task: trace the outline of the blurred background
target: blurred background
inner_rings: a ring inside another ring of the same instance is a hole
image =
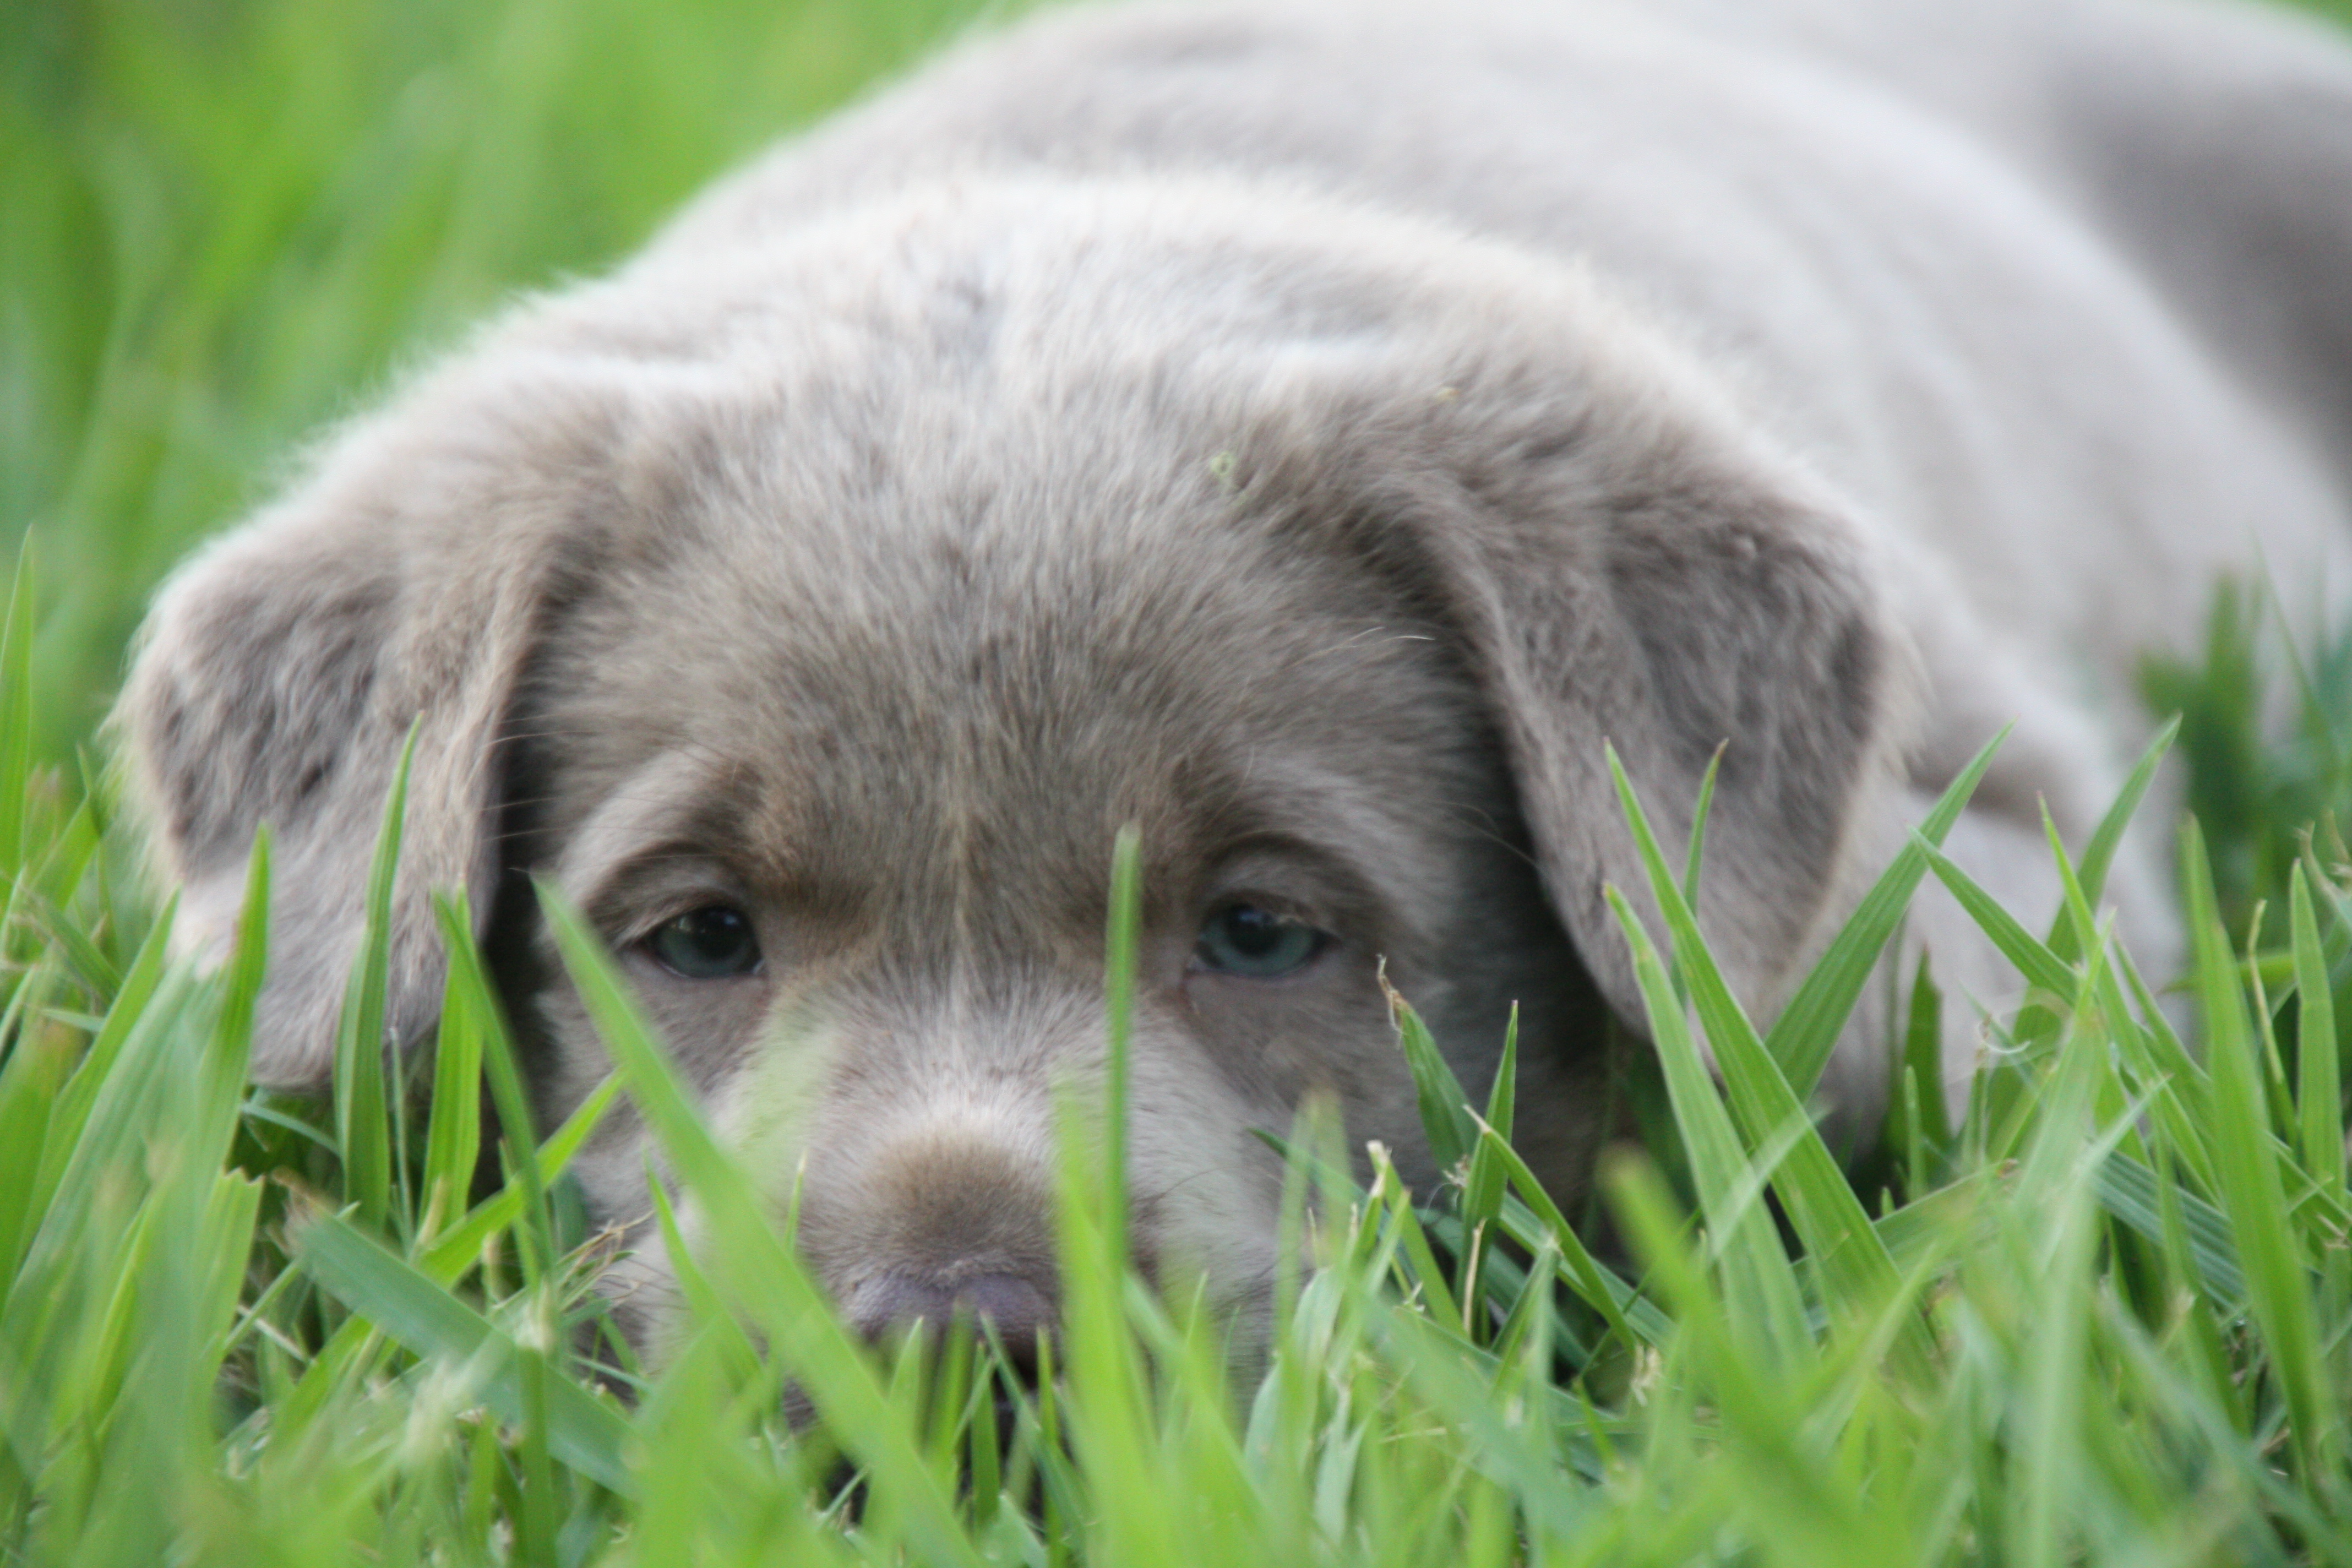
[[[103,715],[149,593],[192,543],[267,495],[310,432],[372,400],[400,369],[446,346],[504,299],[605,266],[633,249],[688,194],[780,132],[807,123],[973,22],[1006,16],[1008,0],[0,0],[0,549],[30,530],[40,600],[36,752],[68,759]]]
[[[68,758],[102,715],[149,592],[190,544],[268,493],[307,433],[373,398],[400,366],[433,353],[507,297],[600,268],[629,251],[688,193],[778,133],[806,123],[970,25],[1002,19],[1026,0],[0,0],[0,548],[31,530],[40,597],[36,753]],[[2315,0],[2351,18],[2352,0]]]

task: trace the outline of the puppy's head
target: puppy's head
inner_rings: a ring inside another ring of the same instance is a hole
[[[1121,824],[1141,828],[1144,900],[1130,1109],[1136,1253],[1248,1312],[1272,1273],[1277,1173],[1256,1139],[1318,1094],[1432,1180],[1380,973],[1421,1005],[1475,1093],[1520,1005],[1525,1142],[1548,1175],[1572,1186],[1608,1122],[1599,1048],[1606,1013],[1641,1016],[1602,886],[1642,887],[1601,755],[1612,739],[1670,837],[1686,831],[1700,774],[1724,741],[1702,913],[1751,1006],[1769,1008],[1841,896],[1856,842],[1893,804],[1888,712],[1902,683],[1861,542],[1805,480],[1752,445],[1709,390],[1572,277],[1501,248],[1286,196],[1167,182],[940,190],[727,255],[660,253],[605,283],[531,309],[333,445],[304,487],[186,568],[160,601],[121,710],[138,775],[194,941],[226,930],[252,830],[268,821],[283,847],[256,1071],[277,1084],[320,1084],[360,925],[363,869],[401,738],[419,722],[390,1014],[398,1044],[429,1037],[440,970],[423,909],[433,886],[469,883],[548,1116],[562,1114],[607,1068],[535,921],[529,879],[551,878],[604,932],[715,1124],[782,1198],[800,1174],[802,1247],[851,1319],[872,1330],[966,1305],[1026,1333],[1052,1318],[1051,1142],[1055,1089],[1098,1076],[1109,850]],[[640,1131],[624,1116],[583,1157],[593,1205],[623,1223],[646,1214]],[[657,1338],[667,1264],[641,1247],[630,1311]]]

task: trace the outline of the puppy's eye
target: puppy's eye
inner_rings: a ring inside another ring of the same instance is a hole
[[[747,974],[758,966],[761,955],[750,919],[740,910],[723,904],[711,904],[683,913],[653,931],[646,945],[657,961],[675,973],[688,979],[714,979]]]
[[[1327,934],[1299,919],[1246,903],[1235,903],[1216,912],[1206,921],[1197,939],[1194,956],[1200,968],[1221,973],[1254,979],[1277,978],[1298,971],[1321,952],[1328,940]]]

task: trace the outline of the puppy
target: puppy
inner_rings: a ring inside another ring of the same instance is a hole
[[[2352,55],[2287,16],[2148,0],[1678,0],[1451,14],[1251,2],[1069,11],[974,45],[721,184],[613,276],[524,304],[328,443],[289,494],[195,558],[160,595],[120,716],[188,944],[223,942],[258,826],[280,846],[255,1071],[268,1084],[319,1088],[361,927],[364,870],[402,739],[419,726],[393,947],[391,1047],[426,1046],[442,974],[427,894],[467,886],[547,1119],[570,1111],[609,1065],[537,921],[531,879],[550,879],[603,931],[713,1122],[780,1199],[803,1172],[799,1244],[850,1321],[869,1332],[975,1310],[1018,1345],[1054,1323],[1053,1095],[1099,1079],[1107,879],[1116,831],[1138,824],[1145,858],[1130,1133],[1136,1256],[1257,1322],[1274,1266],[1278,1169],[1256,1139],[1318,1094],[1433,1183],[1381,977],[1421,1006],[1465,1086],[1483,1094],[1514,1004],[1521,1010],[1525,1152],[1567,1194],[1613,1124],[1606,1040],[1643,1016],[1603,888],[1643,888],[1602,760],[1612,741],[1677,852],[1719,746],[1700,915],[1746,1005],[1769,1018],[1916,817],[2000,724],[2016,725],[1950,847],[2026,918],[2053,907],[2041,806],[2078,842],[2143,738],[2134,663],[2199,626],[2216,574],[2267,563],[2315,612],[2352,563]],[[631,1330],[657,1350],[675,1295],[644,1192],[645,1133],[621,1114],[580,1160],[591,1207],[641,1243],[617,1277]],[[2000,1005],[2014,984],[1950,904],[1923,897],[1907,934],[1953,995]],[[1885,1007],[1861,1007],[1822,1086],[1830,1115],[1865,1127],[1885,1096]],[[2128,845],[2110,889],[2144,958],[2178,942],[2156,846]],[[1973,1032],[1956,1012],[1952,1077],[1969,1072]]]

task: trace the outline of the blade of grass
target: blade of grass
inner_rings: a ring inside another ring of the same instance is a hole
[[[623,1081],[617,1073],[602,1082],[551,1135],[540,1144],[530,1162],[537,1179],[534,1186],[515,1180],[485,1200],[428,1243],[421,1244],[415,1261],[421,1269],[440,1283],[451,1284],[479,1257],[489,1240],[522,1220],[534,1190],[543,1191],[556,1182],[620,1096]]]
[[[1517,1196],[1504,1200],[1496,1222],[1514,1241],[1530,1249],[1548,1242],[1560,1257],[1560,1280],[1596,1310],[1626,1346],[1662,1344],[1671,1332],[1671,1321],[1629,1284],[1597,1261],[1516,1151],[1496,1139],[1492,1156],[1502,1166]]]
[[[215,1048],[208,1059],[206,1105],[219,1113],[205,1119],[233,1129],[234,1117],[229,1109],[242,1100],[247,1075],[256,1008],[267,965],[271,874],[271,837],[266,825],[257,832],[248,864],[247,876],[233,954],[223,978],[223,995],[215,1027]]]
[[[1764,1037],[1767,1047],[1780,1065],[1789,1086],[1801,1100],[1811,1100],[1844,1025],[1928,867],[1917,841],[1939,847],[1958,820],[2009,731],[2006,726],[1962,770],[1919,826],[1914,842],[1907,844],[1864,898]]]
[[[33,595],[32,537],[29,531],[21,536],[8,595],[5,627],[0,627],[0,874],[13,880],[26,860],[26,831],[33,767],[32,731],[34,611]]]
[[[2185,1213],[2185,1194],[2176,1169],[2160,1180],[2148,1173],[2155,1188],[2161,1249],[2172,1282],[2182,1296],[2178,1312],[2189,1372],[2237,1434],[2250,1433],[2250,1417],[2245,1391],[2240,1386],[2233,1357],[2222,1342],[2221,1320],[2236,1322],[2242,1320],[2243,1280],[2231,1251],[2227,1282],[2235,1288],[2224,1294],[2196,1254]]]
[[[1695,805],[1681,890],[1685,900],[1693,909],[1698,906],[1705,837],[1722,760],[1729,743],[1727,740],[1718,742],[1703,775]]]
[[[534,1285],[552,1272],[555,1263],[554,1220],[549,1205],[548,1188],[531,1150],[532,1120],[530,1103],[474,937],[470,911],[462,892],[434,900],[435,915],[441,930],[448,967],[447,988],[461,994],[498,1117],[510,1184],[520,1187],[522,1205],[515,1221],[526,1283]]]
[[[1786,1079],[1729,989],[1671,871],[1630,778],[1612,747],[1606,752],[1621,808],[1649,874],[1652,889],[1674,941],[1675,966],[1683,975],[1751,1155],[1790,1128],[1801,1128],[1771,1181],[1834,1303],[1855,1312],[1869,1313],[1894,1296],[1901,1281],[1866,1213]],[[1907,1342],[1923,1367],[1927,1349],[1923,1331]]]
[[[1915,976],[1909,1002],[1902,1058],[1907,1076],[1917,1085],[1916,1110],[1906,1114],[1906,1126],[1922,1146],[1920,1155],[1931,1151],[1940,1157],[1948,1157],[1953,1139],[1946,1086],[1942,1029],[1942,994],[1933,979],[1929,956],[1923,952]],[[1911,1172],[1916,1184],[1927,1179],[1923,1160]],[[1914,1196],[1925,1190],[1923,1185],[1914,1185]]]
[[[2030,983],[2070,1008],[2078,997],[2079,979],[2073,968],[2031,935],[2024,926],[1939,848],[1914,834],[1914,843],[1927,858],[1928,865],[1982,931]]]
[[[434,1078],[423,1180],[424,1209],[419,1226],[419,1243],[425,1243],[464,1211],[480,1153],[483,1038],[487,1025],[480,1012],[480,995],[469,967],[453,960],[448,963],[435,1043]],[[459,931],[471,941],[470,923],[457,910],[436,899],[436,910],[446,946]]]
[[[2095,909],[2103,894],[2106,878],[2124,836],[2180,730],[2181,719],[2177,714],[2164,723],[2135,765],[2116,796],[2085,844],[2074,871],[2087,906]],[[2063,910],[2053,927],[2048,945],[2059,958],[2070,963],[2083,956],[2074,946],[2073,929]]]
[[[2296,862],[2290,873],[2290,939],[2294,963],[2297,1025],[2299,1144],[2303,1163],[2314,1178],[2338,1192],[2345,1186],[2346,1163],[2340,1069],[2333,997],[2326,955],[2319,936],[2305,864]]]
[[[2305,862],[2298,860],[2290,871],[2290,937],[2296,979],[2297,1102],[2300,1152],[2306,1170],[2324,1193],[2340,1197],[2346,1191],[2345,1134],[2338,1039],[2326,953],[2320,939]],[[2342,1325],[2352,1308],[2352,1258],[2338,1234],[2337,1245],[2323,1245],[2320,1252],[2323,1289],[2321,1310],[2324,1322]]]
[[[2158,1177],[2147,1165],[2119,1151],[2100,1163],[2098,1177],[2099,1196],[2105,1209],[2136,1231],[2162,1246],[2167,1240],[2164,1209],[2168,1201],[2180,1215],[2180,1236],[2200,1288],[2214,1303],[2233,1309],[2245,1300],[2246,1286],[2228,1216],[2203,1200]]]
[[[1387,981],[1384,968],[1380,982],[1415,1084],[1421,1118],[1433,1159],[1442,1173],[1457,1177],[1476,1133],[1465,1089],[1438,1050],[1433,1037],[1416,1011]]]
[[[1131,824],[1121,827],[1114,841],[1105,949],[1106,1059],[1102,1185],[1106,1242],[1113,1252],[1106,1266],[1124,1274],[1128,1232],[1127,1156],[1131,1035],[1140,908],[1139,829]]]
[[[1726,1276],[1725,1292],[1752,1311],[1752,1332],[1759,1352],[1784,1369],[1805,1365],[1813,1349],[1796,1277],[1766,1210],[1759,1204],[1731,1205],[1746,1166],[1745,1152],[1685,1021],[1680,1004],[1646,930],[1621,892],[1612,887],[1603,889],[1633,952],[1637,980],[1646,1006],[1648,1026],[1664,1071],[1672,1105]]]
[[[2181,842],[2182,883],[2188,892],[2197,986],[2205,1025],[2213,1100],[2212,1150],[2221,1192],[2246,1279],[2247,1296],[2284,1395],[2299,1468],[2306,1478],[2330,1473],[2338,1442],[2321,1379],[2311,1293],[2290,1228],[2264,1098],[2233,953],[2221,924],[2201,836],[2192,817],[2184,826]]]
[[[1418,1287],[1432,1316],[1442,1324],[1457,1325],[1463,1321],[1464,1311],[1410,1199],[1409,1191],[1395,1171],[1386,1150],[1375,1144],[1371,1153],[1375,1170],[1374,1194],[1387,1203],[1394,1242],[1412,1275],[1409,1286]]]
[[[1459,1291],[1469,1311],[1468,1303],[1479,1294],[1474,1261],[1482,1250],[1485,1228],[1496,1215],[1506,1190],[1504,1169],[1490,1152],[1509,1138],[1514,1117],[1517,1065],[1517,1010],[1514,1005],[1480,1133],[1468,1156],[1461,1213],[1472,1237],[1472,1245],[1464,1250]]]
[[[334,1070],[336,1132],[344,1172],[345,1191],[365,1226],[381,1231],[391,1222],[392,1176],[387,1113],[384,1021],[389,964],[393,896],[404,825],[406,795],[417,732],[413,724],[394,773],[366,890],[364,936],[352,973],[338,1037]]]

